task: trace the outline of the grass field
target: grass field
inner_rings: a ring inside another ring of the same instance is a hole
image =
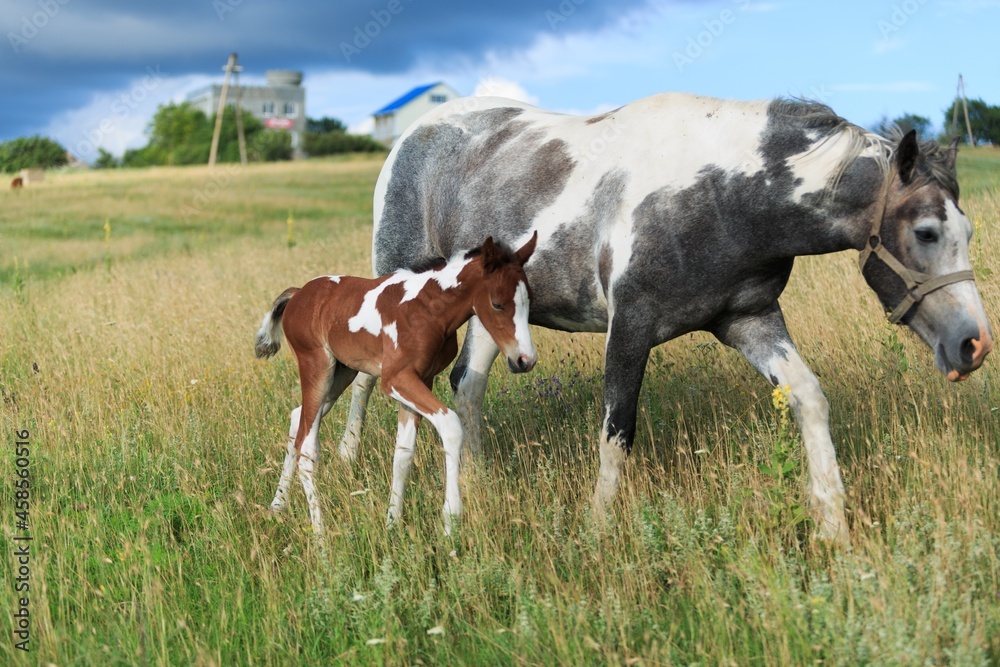
[[[329,534],[325,554],[314,546],[304,497],[296,481],[288,514],[278,518],[267,511],[279,473],[289,410],[297,404],[296,371],[287,352],[266,363],[253,359],[253,337],[262,315],[279,291],[325,272],[369,274],[371,193],[381,163],[360,159],[255,166],[211,178],[203,168],[52,174],[41,186],[0,193],[0,417],[4,444],[0,521],[6,551],[0,562],[2,624],[15,630],[15,534],[16,431],[30,431],[30,653],[18,651],[11,631],[0,642],[0,663],[7,665],[563,664],[840,665],[1000,665],[1000,376],[995,358],[965,383],[952,386],[933,368],[931,352],[910,333],[889,326],[857,271],[854,253],[799,260],[782,302],[792,334],[829,396],[834,439],[849,496],[852,549],[832,552],[811,541],[801,510],[805,472],[797,430],[773,400],[771,389],[740,356],[704,335],[686,336],[653,351],[640,404],[639,433],[613,519],[606,525],[591,522],[587,510],[597,467],[603,337],[533,330],[541,361],[533,373],[515,377],[496,368],[487,398],[486,460],[463,471],[464,521],[452,538],[441,534],[443,456],[433,430],[422,428],[402,527],[384,529],[396,410],[385,398],[373,398],[360,461],[351,471],[335,455],[349,399],[343,397],[326,420],[318,483]],[[983,297],[996,327],[1000,298],[995,270],[1000,246],[1000,153],[984,149],[960,155],[963,206],[978,228],[972,251]],[[443,375],[435,391],[451,401]]]

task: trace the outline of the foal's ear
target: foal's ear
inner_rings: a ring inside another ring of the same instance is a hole
[[[536,247],[538,234],[537,229],[526,244],[516,251],[515,255],[518,262],[522,266],[528,262]]]
[[[919,145],[916,136],[916,131],[912,129],[901,139],[896,151],[896,166],[901,179],[904,184],[908,183],[911,179],[916,165],[919,154]]]
[[[500,260],[500,255],[497,249],[492,236],[489,236],[484,242],[481,247],[481,251],[483,259],[483,266],[486,273],[492,272],[499,268]]]

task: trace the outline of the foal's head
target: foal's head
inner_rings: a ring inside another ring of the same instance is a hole
[[[505,357],[511,372],[519,373],[531,370],[537,361],[537,356],[529,333],[528,318],[530,291],[523,267],[534,251],[537,240],[537,231],[524,246],[514,252],[495,244],[492,237],[487,238],[478,253],[477,261],[481,262],[483,281],[473,300],[473,310]]]

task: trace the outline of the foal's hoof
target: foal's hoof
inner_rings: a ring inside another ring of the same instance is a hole
[[[852,547],[848,530],[846,520],[832,521],[828,519],[820,518],[817,522],[817,528],[813,538],[829,547],[847,549]]]
[[[285,501],[273,500],[270,506],[271,513],[276,515],[281,513],[285,509],[286,505]]]

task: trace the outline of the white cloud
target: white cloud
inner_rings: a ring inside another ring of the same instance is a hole
[[[530,104],[537,104],[538,100],[537,96],[530,94],[517,82],[498,76],[486,76],[477,83],[472,96],[481,97],[486,97],[491,96],[502,97],[524,102]]]
[[[348,132],[352,134],[364,134],[369,135],[373,134],[375,125],[373,116],[369,116],[369,117],[348,126]]]
[[[53,137],[80,159],[92,162],[98,155],[98,147],[120,157],[126,149],[142,147],[148,140],[144,132],[160,104],[183,101],[188,92],[212,82],[215,78],[204,75],[171,77],[150,66],[144,76],[137,77],[126,87],[117,91],[97,94],[84,106],[63,112],[53,117],[43,134]]]

